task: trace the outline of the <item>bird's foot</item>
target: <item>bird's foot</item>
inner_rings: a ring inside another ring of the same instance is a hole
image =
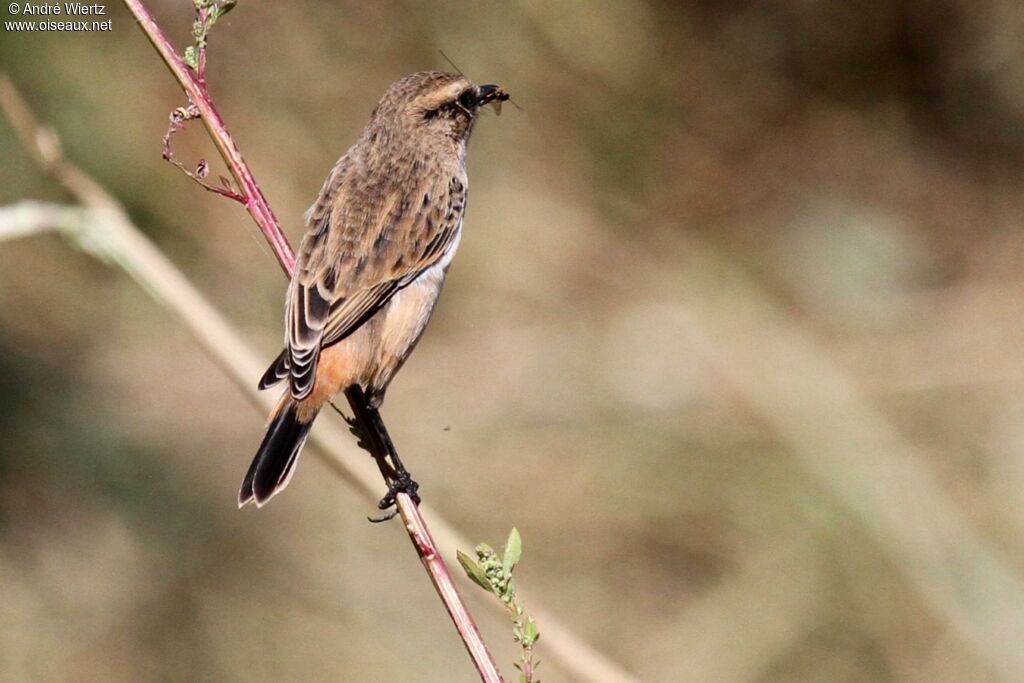
[[[408,471],[402,469],[397,472],[396,478],[390,482],[387,493],[378,503],[378,509],[385,510],[395,505],[398,494],[405,493],[409,495],[415,503],[420,504],[420,499],[418,492],[419,484],[411,477]]]
[[[402,493],[407,494],[418,505],[421,501],[418,492],[419,485],[404,468],[389,484],[387,493],[378,503],[378,509],[387,511],[384,515],[378,518],[369,518],[370,522],[378,523],[390,520],[398,514],[397,504],[397,496]]]

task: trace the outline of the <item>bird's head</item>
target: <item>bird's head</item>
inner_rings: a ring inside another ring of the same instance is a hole
[[[462,148],[470,135],[481,108],[494,102],[496,106],[509,99],[509,95],[496,85],[476,85],[464,76],[437,71],[423,71],[406,76],[390,86],[380,101],[371,118],[370,128],[387,129],[390,139],[412,137],[411,141],[448,144],[454,143]]]

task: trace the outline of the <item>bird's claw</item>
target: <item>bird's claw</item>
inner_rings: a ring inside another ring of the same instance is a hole
[[[379,517],[368,516],[367,519],[369,522],[377,524],[389,521],[398,515],[399,511],[395,508],[387,512]]]
[[[404,470],[398,474],[398,478],[390,482],[387,492],[377,505],[380,510],[388,510],[385,514],[378,518],[368,518],[370,522],[378,523],[390,520],[398,514],[397,504],[397,496],[401,493],[407,494],[417,504],[421,503],[418,493],[418,483],[412,479],[408,472]]]

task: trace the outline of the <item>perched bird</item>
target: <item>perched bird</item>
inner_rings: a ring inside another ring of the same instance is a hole
[[[460,239],[467,196],[466,146],[482,105],[508,100],[508,95],[495,85],[475,85],[463,76],[433,70],[409,75],[389,86],[356,143],[338,160],[305,217],[307,231],[299,247],[295,269],[287,292],[285,310],[285,347],[258,383],[261,390],[287,380],[284,393],[270,416],[265,435],[240,488],[239,507],[253,501],[260,507],[288,484],[301,448],[320,409],[339,392],[358,384],[373,409],[381,406],[387,387],[416,344],[427,324]]]

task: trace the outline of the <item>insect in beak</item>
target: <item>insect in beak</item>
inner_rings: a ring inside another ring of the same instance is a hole
[[[490,84],[479,86],[477,94],[477,105],[481,107],[491,103],[496,115],[500,115],[501,109],[501,103],[509,99],[510,95],[497,85]]]

